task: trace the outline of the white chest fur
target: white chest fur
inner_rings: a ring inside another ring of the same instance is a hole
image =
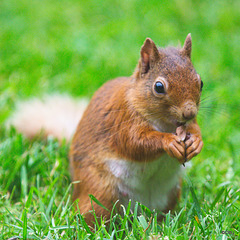
[[[181,167],[177,160],[169,157],[168,155],[164,154],[163,156],[153,162],[143,163],[134,162],[126,160],[120,159],[108,159],[106,162],[111,172],[118,180],[118,188],[124,205],[127,204],[129,199],[140,202],[146,206],[150,209],[155,209],[161,211],[165,209],[167,205],[170,191],[175,187],[178,186],[181,171]]]

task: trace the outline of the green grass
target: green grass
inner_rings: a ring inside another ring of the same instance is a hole
[[[0,5],[0,159],[0,240],[16,236],[20,239],[147,239],[151,236],[173,239],[237,239],[240,234],[240,203],[239,199],[240,193],[240,81],[240,2],[223,0],[219,1],[193,1],[187,0],[163,1],[111,0],[99,1],[95,0],[83,1],[69,0],[53,1],[1,0]],[[161,224],[156,222],[156,213],[152,213],[139,204],[136,208],[142,209],[142,214],[131,213],[127,208],[124,216],[113,215],[108,229],[104,227],[104,222],[96,227],[95,234],[89,230],[80,214],[74,208],[75,204],[71,200],[72,185],[68,168],[68,145],[64,143],[60,146],[55,139],[29,141],[12,129],[6,130],[4,122],[11,115],[18,100],[53,92],[67,93],[73,96],[91,96],[106,80],[119,76],[130,76],[138,60],[140,48],[146,37],[151,37],[159,46],[182,44],[188,32],[192,32],[193,44],[193,62],[204,83],[202,108],[199,114],[199,123],[203,133],[204,148],[201,154],[192,160],[192,167],[187,169],[183,184],[182,198],[175,212],[169,213]],[[222,234],[221,231],[232,231],[234,234]]]

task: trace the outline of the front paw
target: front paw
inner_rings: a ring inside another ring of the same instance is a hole
[[[178,159],[178,160],[181,164],[185,162],[185,145],[183,141],[182,141],[180,137],[170,133],[166,133],[163,140],[163,148],[166,153],[171,157]]]
[[[190,134],[190,137],[185,141],[186,155],[186,161],[188,161],[200,153],[203,146],[203,142],[201,137],[200,135],[196,135]]]

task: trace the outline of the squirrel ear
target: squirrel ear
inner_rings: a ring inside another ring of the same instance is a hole
[[[148,38],[147,37],[141,49],[141,73],[144,74],[148,72],[150,68],[151,64],[158,60],[160,57],[158,50],[155,44],[152,39]]]
[[[187,36],[185,41],[184,44],[183,48],[181,49],[181,53],[184,55],[189,57],[190,58],[191,58],[192,44],[191,34],[189,33]]]

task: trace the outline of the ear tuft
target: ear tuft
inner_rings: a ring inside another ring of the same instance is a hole
[[[159,59],[159,53],[157,48],[155,44],[152,39],[148,38],[147,37],[141,49],[141,73],[144,74],[148,72],[152,64]]]
[[[181,53],[184,55],[189,57],[190,58],[191,58],[192,44],[192,42],[191,33],[189,33],[186,38],[182,49],[181,48]]]

